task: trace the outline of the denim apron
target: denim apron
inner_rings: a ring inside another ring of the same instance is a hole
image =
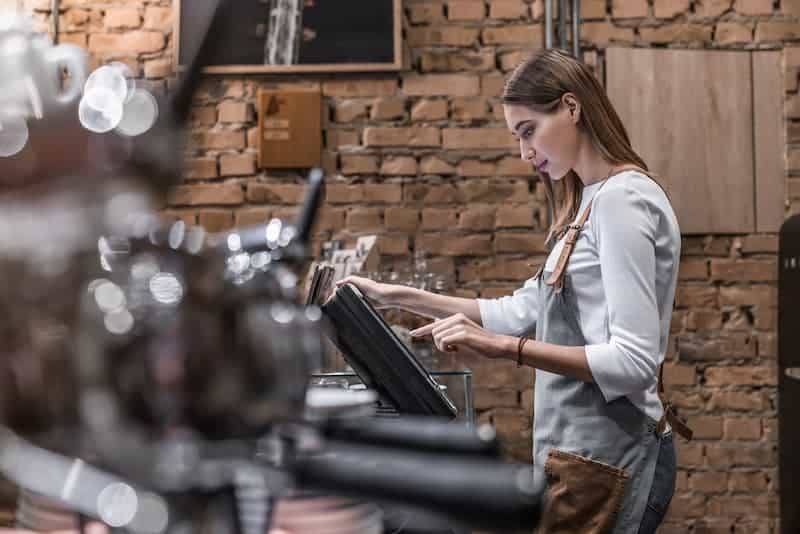
[[[533,449],[534,465],[543,466],[548,486],[548,502],[539,532],[549,534],[571,534],[594,533],[637,534],[648,502],[668,412],[657,422],[623,397],[607,403],[596,384],[537,369],[534,390]],[[536,327],[536,339],[543,342],[567,346],[585,346],[586,342],[581,331],[577,303],[570,276],[565,273],[567,262],[591,208],[591,201],[577,223],[569,226],[564,248],[554,271],[537,273],[539,304]],[[686,428],[676,419],[676,430],[683,435]],[[600,267],[596,265],[594,275],[600,277]]]

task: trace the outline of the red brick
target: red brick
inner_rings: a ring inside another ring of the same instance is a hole
[[[693,416],[689,417],[687,422],[694,432],[693,439],[720,439],[723,435],[723,418],[716,416],[710,416],[702,415],[700,416]]]
[[[321,210],[318,218],[314,226],[314,232],[336,231],[345,227],[346,210],[342,208],[334,208],[327,206]]]
[[[178,186],[171,189],[168,196],[168,204],[173,205],[232,205],[244,203],[244,192],[241,186],[237,184],[203,184],[205,185]]]
[[[235,225],[238,227],[252,226],[267,223],[271,218],[271,210],[268,208],[257,208],[249,207],[244,209],[238,210],[235,213]]]
[[[634,39],[634,33],[632,28],[614,26],[611,22],[586,22],[581,25],[581,34],[582,40],[601,46],[607,45],[613,42],[629,43],[633,43]]]
[[[457,224],[458,214],[456,208],[426,208],[422,210],[421,230],[445,230],[455,228]]]
[[[750,260],[711,260],[711,275],[712,279],[722,281],[749,281],[762,282],[777,281],[777,260],[764,261]]]
[[[134,8],[116,8],[112,7],[105,10],[104,24],[106,28],[113,29],[131,29],[140,27],[142,23],[142,19],[138,9]],[[71,10],[67,13],[70,13],[78,10]]]
[[[332,80],[323,82],[322,87],[322,92],[325,96],[340,97],[392,96],[397,92],[398,84],[397,79],[392,78],[388,79],[360,80]]]
[[[417,162],[414,157],[406,156],[392,156],[384,158],[380,170],[380,175],[399,176],[413,176],[417,174]]]
[[[682,360],[703,361],[721,360],[732,358],[754,358],[756,353],[756,346],[755,339],[747,332],[727,332],[723,334],[712,335],[713,337],[709,338],[696,335],[692,336],[687,335],[679,337],[678,342],[679,355]]]
[[[722,325],[722,312],[718,310],[708,310],[699,309],[697,310],[689,310],[686,328],[691,331],[702,330],[707,330],[716,331],[720,329]]]
[[[346,225],[349,230],[357,232],[360,231],[376,231],[382,229],[382,209],[378,208],[360,208],[354,208],[348,211],[346,217]]]
[[[774,330],[777,326],[777,309],[774,307],[760,307],[753,312],[755,327],[760,330]]]
[[[734,44],[751,43],[753,34],[753,24],[734,22],[721,22],[717,24],[714,39],[716,43],[727,45]]]
[[[486,10],[485,4],[483,0],[450,0],[447,5],[447,19],[454,21],[474,21],[484,19]]]
[[[533,206],[527,205],[509,206],[497,211],[495,228],[531,228],[535,226],[534,217],[534,210]]]
[[[762,285],[748,287],[734,286],[721,286],[719,289],[719,301],[721,306],[743,306],[750,305],[762,307],[772,307],[777,306],[777,291],[775,287]]]
[[[612,0],[612,17],[617,18],[644,17],[648,16],[648,5],[647,0]]]
[[[144,74],[145,78],[165,78],[173,75],[174,69],[173,60],[170,56],[166,58],[160,58],[152,60],[148,60],[144,62]]]
[[[438,95],[457,96],[476,96],[480,94],[480,80],[477,74],[439,74],[411,75],[403,77],[403,92],[408,95],[413,96],[434,96]]]
[[[247,200],[254,203],[277,204],[300,204],[305,196],[305,190],[304,186],[296,184],[266,183],[249,183],[247,189]]]
[[[666,518],[668,519],[672,517],[684,519],[688,518],[702,518],[705,514],[705,506],[706,496],[698,494],[690,494],[686,495],[675,495],[671,501]],[[678,533],[685,534],[688,530],[685,526],[681,526],[676,530],[676,534]],[[659,529],[659,534],[663,533],[663,529]]]
[[[533,384],[533,369],[526,367],[521,368],[517,367],[516,363],[501,360],[493,361],[488,361],[479,365],[470,365],[475,373],[473,383],[476,388],[481,387],[498,388],[502,387],[520,390],[530,388]]]
[[[528,202],[530,198],[526,182],[522,181],[509,182],[505,182],[485,180],[470,180],[465,182],[461,182],[457,185],[460,200],[467,203],[478,202],[496,202],[500,203],[511,202]]]
[[[444,175],[454,174],[456,171],[452,165],[445,161],[435,156],[426,156],[422,158],[419,166],[419,170],[421,174]]]
[[[382,255],[393,255],[408,256],[410,249],[408,236],[404,235],[381,235],[378,239],[378,243],[379,249]]]
[[[680,365],[665,363],[663,368],[664,378],[664,383],[665,387],[689,385],[694,385],[696,382],[696,366],[692,365]]]
[[[446,119],[448,115],[448,101],[443,99],[431,100],[433,99],[424,99],[419,101],[412,107],[411,114],[412,121],[433,121]]]
[[[677,440],[675,444],[677,451],[677,458],[679,467],[690,468],[701,467],[705,464],[704,455],[705,445],[700,442],[687,442],[683,440]]]
[[[455,98],[451,101],[452,113],[452,119],[458,121],[473,121],[487,118],[488,104],[485,98]]]
[[[217,160],[213,157],[203,157],[201,158],[194,158],[187,160],[184,173],[184,180],[192,180],[214,178],[218,176]]]
[[[479,149],[507,149],[516,144],[507,129],[503,128],[446,128],[442,130],[443,147],[446,149],[467,150]]]
[[[679,273],[679,280],[707,280],[709,271],[707,260],[691,260],[685,259],[680,262]]]
[[[343,147],[350,146],[359,146],[359,134],[356,130],[340,129],[336,129],[334,130],[328,130],[325,132],[326,146],[328,148],[337,150]]]
[[[342,174],[346,175],[363,174],[376,174],[378,171],[378,157],[373,155],[355,154],[341,154],[340,159],[341,161],[340,166]]]
[[[231,229],[234,225],[234,215],[232,211],[226,210],[202,210],[198,212],[198,224],[203,227],[206,231],[214,233]]]
[[[690,6],[690,0],[654,0],[654,15],[658,18],[673,18],[688,11]]]
[[[516,68],[521,63],[530,57],[530,51],[519,50],[521,51],[514,51],[503,54],[500,55],[500,69],[504,72],[508,72]]]
[[[211,126],[215,124],[217,120],[217,112],[215,106],[196,106],[192,108],[190,119],[193,125],[207,126]]]
[[[491,162],[484,162],[479,160],[465,159],[460,162],[457,168],[457,171],[460,176],[467,177],[489,177],[495,174],[495,165]]]
[[[437,147],[441,145],[440,132],[438,128],[428,127],[395,128],[373,127],[367,127],[364,132],[364,145],[371,147],[386,147],[397,146],[404,147],[408,146],[419,147]]]
[[[98,33],[89,35],[89,50],[91,53],[111,55],[115,54],[132,55],[138,55],[144,53],[157,52],[163,50],[166,44],[164,33],[158,32],[136,30],[117,34],[108,34]]]
[[[440,27],[412,27],[407,29],[407,41],[409,46],[413,48],[432,46],[470,47],[477,44],[480,30],[477,28],[471,28],[456,26],[442,26]]]
[[[521,0],[491,0],[489,6],[489,16],[493,19],[509,20],[520,19],[524,19],[528,17],[528,5]]]
[[[421,4],[413,4],[409,6],[409,19],[412,24],[427,24],[445,21],[444,8],[444,3],[432,1]]]
[[[191,144],[198,149],[217,150],[242,150],[246,147],[245,130],[211,130],[203,132],[192,132],[191,137]]]
[[[800,38],[800,23],[796,22],[761,21],[757,23],[755,34],[755,41],[759,42],[793,40]]]
[[[387,207],[384,214],[385,225],[387,230],[397,230],[411,232],[415,232],[419,225],[420,212],[418,209],[401,207]]]
[[[767,474],[763,472],[730,472],[729,483],[730,491],[736,493],[760,493],[768,490],[769,480]]]
[[[335,122],[346,123],[361,119],[365,119],[367,116],[367,103],[362,100],[343,100],[335,103],[334,110]]]
[[[457,235],[452,235],[444,236],[440,234],[432,235],[424,234],[416,238],[417,246],[427,251],[433,251],[437,254],[445,256],[488,256],[492,254],[491,240],[491,236],[487,235],[471,235],[467,236]]]
[[[405,99],[401,98],[377,98],[372,104],[370,112],[371,119],[376,120],[389,120],[402,119],[405,115]]]
[[[498,162],[497,169],[497,176],[530,176],[532,173],[532,168],[530,163],[517,157],[506,157]]]
[[[481,77],[481,93],[483,96],[498,97],[502,94],[505,83],[505,77],[500,74],[486,74]]]
[[[778,352],[778,343],[777,334],[773,333],[758,333],[758,354],[760,357],[773,358],[777,356]]]
[[[253,107],[250,103],[227,100],[218,105],[218,120],[223,123],[237,123],[250,122],[254,119]]]
[[[736,366],[738,367],[710,367],[705,370],[706,382],[707,386],[747,385],[760,386],[777,384],[776,370],[772,367]]]
[[[690,474],[688,480],[690,489],[705,494],[726,493],[728,488],[728,475],[724,472],[695,472]]]
[[[382,203],[393,204],[400,203],[402,199],[402,186],[399,184],[365,184],[363,187],[363,199],[366,204],[375,203]]]
[[[255,154],[249,153],[243,153],[239,154],[224,154],[220,156],[220,176],[240,176],[251,175],[255,173]]]
[[[482,34],[482,42],[486,45],[524,45],[534,48],[541,47],[543,43],[543,30],[541,25],[503,25],[505,26],[489,27],[484,28]]]
[[[755,441],[761,439],[761,422],[760,418],[726,418],[724,422],[724,434],[725,440],[742,440]]]
[[[707,42],[711,40],[712,27],[700,24],[675,23],[657,27],[648,27],[640,28],[640,36],[642,41],[650,43],[700,42]]]
[[[325,190],[325,197],[327,202],[334,203],[357,203],[363,201],[363,186],[359,185],[340,184],[327,184]]]
[[[478,274],[481,280],[504,280],[523,281],[533,276],[535,269],[529,264],[531,263],[528,259],[522,260],[515,260],[502,257],[498,257],[488,263],[481,263],[478,267]]]
[[[530,414],[524,412],[520,409],[496,409],[492,416],[492,420],[499,437],[506,439],[517,437],[522,437],[523,433],[531,429],[532,418]]]
[[[757,235],[756,234],[744,236],[741,240],[741,251],[743,254],[764,253],[778,253],[778,236],[765,234]]]
[[[731,8],[732,0],[704,0],[700,6],[701,10],[699,12],[702,16],[709,17],[717,17],[726,11]]]
[[[455,51],[451,50],[446,51],[434,50],[423,51],[420,56],[420,71],[425,72],[482,71],[491,71],[495,69],[495,54],[493,49],[482,49],[478,51],[462,50]]]
[[[90,11],[79,9],[69,9],[64,14],[59,17],[59,27],[64,31],[75,31],[85,29],[89,22],[91,17]]]
[[[144,28],[166,32],[171,32],[173,28],[173,9],[170,7],[164,7],[148,6],[145,8],[144,19]]]
[[[748,412],[752,413],[764,411],[770,407],[770,401],[765,391],[713,391],[706,408],[710,411],[729,411]]]
[[[694,307],[713,308],[718,307],[718,302],[719,296],[716,288],[703,286],[679,284],[676,291],[676,306],[681,307]]]
[[[472,204],[461,212],[459,219],[458,228],[466,230],[490,230],[494,228],[495,220],[495,208],[492,206],[473,205]]]
[[[735,0],[734,5],[736,12],[745,16],[749,16],[770,15],[773,11],[773,2],[770,0]]]
[[[495,235],[494,248],[496,253],[524,253],[533,254],[546,252],[544,245],[544,235],[527,232],[521,233],[499,232]]]
[[[421,202],[425,204],[449,204],[458,201],[458,190],[451,184],[436,185],[416,184],[409,184],[405,189],[404,200],[411,202]]]

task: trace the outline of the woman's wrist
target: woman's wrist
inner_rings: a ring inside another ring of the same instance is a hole
[[[495,349],[496,359],[503,359],[515,361],[517,360],[517,350],[519,338],[505,335],[497,335],[495,343]]]
[[[414,293],[419,290],[415,288],[400,284],[385,284],[386,288],[384,295],[385,300],[384,305],[390,307],[401,308],[405,308],[412,305],[416,299]]]

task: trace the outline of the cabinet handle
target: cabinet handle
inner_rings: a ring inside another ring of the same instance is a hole
[[[800,367],[786,367],[784,371],[786,376],[793,379],[800,380]]]

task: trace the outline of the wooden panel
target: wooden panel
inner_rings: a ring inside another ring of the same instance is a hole
[[[785,190],[785,145],[783,109],[783,97],[784,89],[781,64],[781,51],[758,51],[752,53],[754,118],[755,177],[756,228],[757,232],[778,232],[784,219],[786,191]]]
[[[751,70],[750,56],[747,52],[650,49],[610,48],[606,54],[607,91],[629,133],[634,147],[656,173],[669,193],[683,233],[733,233],[753,231],[755,226],[753,194],[754,169]]]
[[[289,91],[275,90],[261,90],[258,97],[259,137],[259,167],[276,168],[306,168],[319,166],[321,162],[322,135],[321,130],[321,95],[319,89]]]

